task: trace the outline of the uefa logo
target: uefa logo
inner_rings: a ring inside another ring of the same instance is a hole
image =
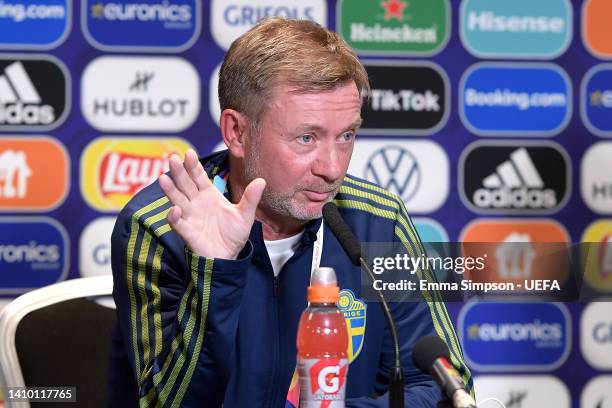
[[[495,303],[491,302],[481,303],[472,302],[465,305],[459,315],[459,334],[468,364],[480,371],[551,371],[562,365],[569,355],[571,339],[571,320],[568,312],[563,304],[555,303]]]
[[[515,0],[511,2],[503,0],[464,0],[461,4],[459,33],[466,49],[475,56],[482,58],[509,58],[552,59],[562,54],[570,44],[572,36],[572,7],[569,0]]]
[[[0,276],[0,294],[19,294],[29,290],[46,286],[66,278],[69,268],[69,241],[68,236],[63,226],[53,219],[46,217],[0,217],[0,268],[3,272]]]
[[[307,20],[313,21],[325,27],[327,23],[327,2],[323,0],[211,0],[210,11],[211,19],[210,24],[212,35],[218,46],[225,50],[229,49],[233,41],[253,27],[262,19],[272,17]]]
[[[496,141],[488,142],[481,141],[470,144],[463,152],[460,157],[458,186],[461,198],[467,207],[478,213],[489,214],[548,214],[557,211],[565,205],[570,196],[571,186],[570,160],[566,151],[559,145],[553,142],[517,141]]]
[[[545,63],[494,63],[485,62],[475,64],[464,73],[459,85],[459,112],[464,125],[472,132],[481,136],[554,136],[566,127],[571,116],[572,96],[571,83],[567,74],[557,65]]]
[[[396,141],[392,139],[372,140],[358,140],[355,144],[352,158],[349,167],[349,173],[358,177],[364,178],[401,197],[409,211],[421,213],[435,212],[446,200],[450,187],[449,183],[450,167],[448,158],[442,148],[436,143],[429,141]]]
[[[165,0],[127,1],[117,2],[113,0],[81,0],[81,27],[86,38],[91,45],[103,51],[158,52],[180,52],[190,47],[198,39],[201,28],[201,0]]]
[[[0,3],[0,49],[21,49],[38,50],[49,49],[59,46],[66,38],[70,30],[72,15],[72,0],[5,0]]]

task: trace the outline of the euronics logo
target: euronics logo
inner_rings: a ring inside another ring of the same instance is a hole
[[[562,54],[570,44],[572,33],[572,8],[568,0],[516,0],[512,1],[498,0],[466,0],[461,3],[460,22],[460,34],[462,42],[468,51],[481,58],[489,58],[494,57],[511,58],[550,59]]]
[[[337,30],[349,44],[361,54],[431,55],[440,51],[447,43],[450,31],[450,18],[451,10],[447,0],[338,0],[337,7]]]
[[[569,355],[571,339],[570,333],[571,323],[568,312],[562,304],[552,303],[470,303],[464,307],[459,316],[459,329],[466,357],[472,366],[481,371],[545,371],[552,370],[561,365]]]
[[[181,51],[190,47],[197,38],[201,29],[201,0],[152,0],[136,2],[115,2],[107,0],[82,0],[81,8],[81,25],[86,38],[94,47],[104,50],[148,51],[171,52]]]
[[[572,97],[571,84],[567,74],[558,66],[546,63],[477,63],[468,69],[461,79],[459,91],[459,108],[462,121],[469,130],[480,136],[526,136],[552,136],[558,134],[568,123],[571,116]]]
[[[593,133],[602,137],[612,137],[612,64],[601,64],[593,67],[586,73],[581,86],[581,116],[586,127]]]
[[[37,1],[17,0],[5,0],[0,3],[0,49],[50,49],[60,44],[67,37],[71,22],[71,0],[41,0]]]
[[[65,278],[68,271],[69,256],[68,247],[68,236],[63,226],[53,219],[46,217],[0,217],[0,270],[4,272],[0,276],[0,294],[19,294],[28,290],[49,285]]]

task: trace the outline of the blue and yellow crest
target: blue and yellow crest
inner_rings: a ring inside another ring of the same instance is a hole
[[[340,296],[338,304],[340,310],[343,314],[345,319],[348,331],[349,337],[348,353],[349,359],[349,364],[355,360],[361,351],[364,341],[366,325],[366,304],[361,300],[356,298],[354,293],[348,289],[344,289],[340,291]]]

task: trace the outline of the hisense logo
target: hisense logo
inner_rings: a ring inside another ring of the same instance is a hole
[[[505,15],[497,14],[493,11],[482,11],[478,12],[472,11],[467,14],[467,27],[469,31],[498,32],[505,32],[520,33],[524,32],[537,33],[563,33],[565,30],[565,22],[563,18],[559,17],[524,15]]]

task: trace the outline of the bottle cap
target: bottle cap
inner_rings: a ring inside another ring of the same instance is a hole
[[[312,272],[310,285],[307,291],[307,298],[310,303],[337,303],[339,300],[339,289],[334,269],[329,267],[319,267]]]

